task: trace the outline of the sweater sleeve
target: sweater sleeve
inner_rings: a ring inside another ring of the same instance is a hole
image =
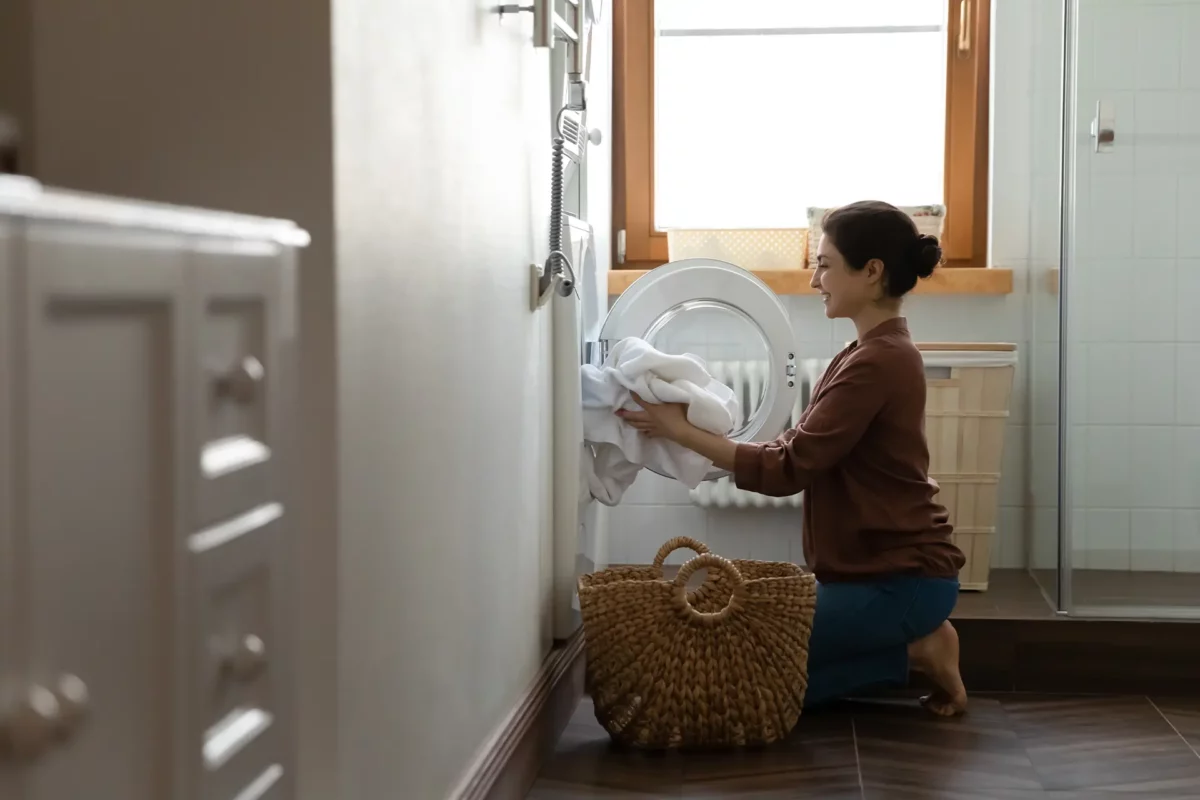
[[[815,475],[838,463],[854,448],[882,408],[887,396],[887,382],[880,363],[871,358],[849,359],[831,379],[809,409],[804,421],[772,442],[740,444],[735,453],[734,481],[741,489],[771,496],[787,496],[805,490]]]

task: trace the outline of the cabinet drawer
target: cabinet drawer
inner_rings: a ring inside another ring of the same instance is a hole
[[[279,417],[281,382],[280,303],[285,257],[272,249],[244,251],[212,247],[193,254],[197,353],[194,390],[198,404],[194,416],[198,487],[195,497],[195,524],[208,525],[277,498],[280,481],[278,473]]]
[[[279,654],[286,651],[283,598],[285,590],[282,566],[283,507],[276,503],[267,503],[191,535],[188,549],[195,555],[196,641],[194,714],[203,733],[202,748],[207,798],[230,798],[271,763],[284,763],[287,739],[287,663]]]

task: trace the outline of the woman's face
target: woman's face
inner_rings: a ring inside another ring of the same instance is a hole
[[[853,318],[874,302],[880,294],[879,284],[882,277],[882,263],[877,260],[870,261],[860,270],[851,269],[830,238],[823,234],[818,244],[817,263],[810,285],[821,293],[827,318]]]

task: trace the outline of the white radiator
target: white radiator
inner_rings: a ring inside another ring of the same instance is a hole
[[[704,507],[725,508],[800,508],[802,504],[802,493],[786,497],[771,497],[738,489],[730,476],[706,482],[690,492],[690,498],[694,504]],[[742,417],[738,422],[739,427],[757,411],[762,400],[768,365],[766,361],[714,361],[707,364],[710,373],[733,390],[741,401]],[[800,390],[787,426],[794,426],[808,402],[815,384],[831,359],[802,359],[797,366],[797,378]]]

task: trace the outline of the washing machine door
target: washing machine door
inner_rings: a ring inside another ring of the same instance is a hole
[[[615,300],[601,328],[600,339],[610,346],[627,337],[641,338],[660,351],[675,354],[691,353],[703,357],[714,377],[730,386],[741,400],[742,418],[730,437],[740,441],[769,441],[782,434],[791,419],[798,393],[796,375],[794,336],[788,312],[776,294],[751,272],[718,260],[699,258],[668,263],[638,278]],[[705,480],[714,480],[729,474],[715,469]]]

